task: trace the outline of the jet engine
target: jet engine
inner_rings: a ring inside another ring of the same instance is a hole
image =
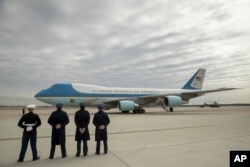
[[[165,98],[164,96],[163,102],[164,108],[167,107],[172,107],[181,106],[182,104],[182,98],[178,96],[166,96]]]
[[[126,100],[122,100],[118,102],[118,107],[120,111],[126,111],[133,110],[139,107],[140,106],[132,101]]]

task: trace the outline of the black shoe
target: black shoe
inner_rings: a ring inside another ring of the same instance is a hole
[[[23,160],[19,160],[16,162],[23,162]]]
[[[49,159],[53,159],[52,155],[51,157],[50,155]]]
[[[96,152],[96,153],[94,154],[99,155],[101,154]]]
[[[66,158],[67,156],[68,155],[63,155],[62,158]]]
[[[32,160],[34,161],[41,159],[40,158],[40,156],[36,156],[38,157]]]
[[[87,153],[82,156],[86,157],[87,155]]]
[[[80,157],[80,155],[78,154],[74,155],[77,157]]]

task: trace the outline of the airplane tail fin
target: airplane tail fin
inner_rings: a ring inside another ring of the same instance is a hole
[[[206,70],[204,69],[199,69],[188,81],[182,88],[183,89],[197,89],[201,90],[203,83],[205,75]]]

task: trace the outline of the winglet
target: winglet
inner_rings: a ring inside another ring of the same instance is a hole
[[[182,88],[183,89],[197,89],[201,90],[203,83],[205,75],[206,70],[204,69],[199,69],[188,81]]]

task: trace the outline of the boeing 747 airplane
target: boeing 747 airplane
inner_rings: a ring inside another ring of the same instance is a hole
[[[54,105],[58,103],[62,103],[66,106],[78,106],[80,102],[84,102],[86,106],[95,107],[99,104],[102,104],[104,108],[102,109],[109,109],[118,107],[123,113],[127,113],[132,110],[135,113],[144,113],[145,111],[144,107],[148,107],[161,106],[167,111],[173,112],[173,107],[180,106],[189,102],[189,99],[197,97],[208,93],[232,90],[236,88],[224,88],[208,90],[201,90],[204,79],[206,69],[199,69],[188,81],[181,89],[170,89],[130,88],[126,88],[106,87],[93,85],[73,83],[58,83],[45,90],[42,90],[35,95],[35,98],[43,102]]]

